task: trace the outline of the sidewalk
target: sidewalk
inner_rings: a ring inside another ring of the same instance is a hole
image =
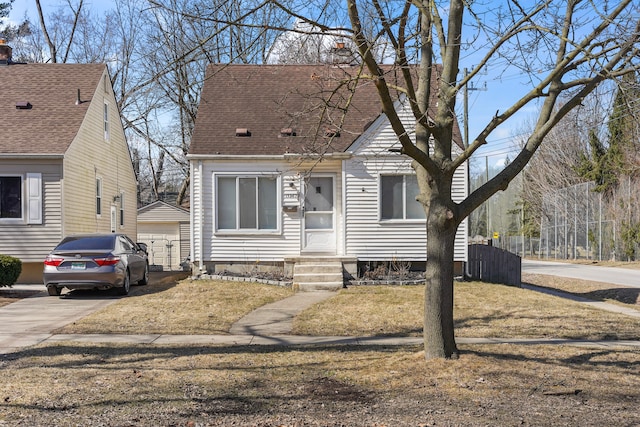
[[[14,352],[21,348],[46,342],[76,342],[169,345],[274,345],[289,346],[312,345],[342,345],[361,346],[384,345],[389,346],[422,345],[422,337],[353,337],[331,336],[304,336],[290,335],[293,318],[300,312],[308,307],[331,297],[335,293],[328,291],[300,292],[290,297],[259,308],[232,325],[229,335],[174,335],[152,334],[129,335],[107,334],[53,334],[53,330],[83,317],[98,309],[117,301],[118,297],[108,298],[50,298],[43,289],[41,293],[0,308],[0,354]],[[640,341],[605,340],[601,341],[559,339],[477,338],[459,338],[455,340],[459,344],[517,344],[521,345],[556,344],[602,348],[623,347],[640,349]],[[546,292],[602,309],[640,318],[640,312],[611,304],[593,301],[558,292],[527,285],[527,289]]]

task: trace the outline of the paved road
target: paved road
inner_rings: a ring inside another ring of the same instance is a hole
[[[542,274],[608,283],[632,287],[640,288],[640,270],[621,268],[561,263],[548,261],[526,260],[522,259],[522,273]]]

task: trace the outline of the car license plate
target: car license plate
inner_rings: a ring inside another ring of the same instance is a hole
[[[72,270],[85,270],[86,268],[86,264],[83,262],[72,262],[71,267]]]

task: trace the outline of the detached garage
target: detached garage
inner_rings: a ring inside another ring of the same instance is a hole
[[[183,270],[181,264],[189,255],[190,214],[188,210],[161,201],[157,201],[138,209],[138,228],[137,241],[147,244],[148,248],[149,260],[152,270],[160,271]]]

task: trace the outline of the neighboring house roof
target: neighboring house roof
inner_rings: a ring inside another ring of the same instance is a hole
[[[157,222],[161,220],[164,221],[189,221],[190,217],[189,211],[181,207],[164,202],[164,201],[159,200],[138,209],[138,222]]]
[[[90,103],[106,67],[104,64],[20,64],[0,65],[0,79],[2,90],[0,98],[0,112],[3,131],[0,137],[0,154],[18,154],[63,155],[73,141],[87,112]],[[78,103],[78,92],[82,102]]]
[[[281,155],[287,153],[319,153],[344,152],[382,112],[377,90],[373,81],[364,78],[355,80],[361,70],[360,66],[315,64],[317,65],[212,65],[208,67],[189,153],[193,155]],[[400,81],[401,76],[396,76],[397,70],[389,66],[385,78],[391,84]],[[455,132],[458,142],[460,133],[456,124]],[[332,137],[332,133],[339,129],[339,136]],[[431,90],[435,97],[438,90]]]

